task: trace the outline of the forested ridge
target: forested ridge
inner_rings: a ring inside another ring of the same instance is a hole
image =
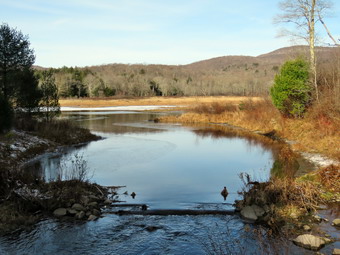
[[[155,65],[133,64],[110,64],[98,66],[81,67],[66,67],[50,69],[54,74],[60,97],[96,97],[129,96],[133,97],[156,96],[214,96],[219,95],[252,96],[267,95],[275,77],[279,70],[281,65],[286,61],[301,56],[305,56],[308,51],[308,46],[293,46],[276,50],[272,52],[255,57],[247,56],[225,56],[197,62],[186,65]],[[329,64],[332,60],[335,54],[339,54],[339,49],[331,47],[317,47],[317,53],[318,61],[321,66]],[[35,67],[36,72],[41,72],[48,68]]]

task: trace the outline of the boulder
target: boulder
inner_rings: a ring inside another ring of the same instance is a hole
[[[297,245],[305,248],[308,249],[316,251],[320,249],[328,243],[332,241],[331,240],[326,238],[321,237],[312,235],[310,234],[303,234],[305,235],[301,235],[294,239],[293,242]]]
[[[250,206],[246,206],[241,210],[240,214],[241,212],[242,217],[244,217],[246,219],[256,221],[258,218],[255,213],[252,207]]]
[[[332,255],[340,255],[340,249],[338,248],[334,248],[333,253],[332,251]]]
[[[241,211],[241,215],[246,219],[255,221],[260,217],[261,217],[265,214],[265,210],[262,208],[256,205],[253,205],[249,206],[245,206]]]
[[[74,205],[73,203],[72,209],[79,211],[85,211],[85,209],[81,204],[77,203],[75,203]]]
[[[257,217],[261,217],[265,214],[265,210],[262,208],[256,205],[252,205],[251,207],[252,207]]]
[[[53,216],[60,217],[65,216],[67,213],[67,209],[65,208],[59,208],[55,210],[54,210],[53,214],[55,215]]]
[[[336,218],[338,219],[334,219],[332,223],[333,226],[340,227],[340,218]]]
[[[88,221],[93,221],[97,219],[98,219],[98,217],[94,215],[91,214],[88,218]]]

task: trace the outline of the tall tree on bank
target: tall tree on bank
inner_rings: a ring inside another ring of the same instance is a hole
[[[30,49],[30,44],[27,35],[24,35],[19,31],[8,26],[8,24],[2,24],[0,27],[0,80],[0,84],[1,92],[4,98],[4,100],[9,101],[15,94],[15,84],[10,80],[15,79],[15,74],[25,69],[30,69],[33,64],[35,60],[35,57],[33,49]]]
[[[295,31],[285,30],[283,34],[294,37],[299,39],[303,39],[307,41],[309,46],[310,62],[310,68],[315,91],[316,100],[320,99],[319,98],[319,91],[317,81],[317,72],[315,51],[316,35],[315,27],[316,23],[320,21],[323,25],[324,23],[322,19],[327,11],[332,7],[331,2],[326,0],[285,0],[280,2],[280,8],[282,13],[277,16],[274,21],[277,23],[290,23],[295,25]],[[325,29],[327,27],[324,25]]]

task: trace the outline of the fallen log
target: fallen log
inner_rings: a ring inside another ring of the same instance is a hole
[[[129,211],[124,210],[120,210],[115,212],[107,212],[111,214],[124,215],[142,215],[149,216],[156,215],[160,216],[181,215],[235,215],[237,211],[233,210],[199,210],[179,209],[159,209],[159,210]]]

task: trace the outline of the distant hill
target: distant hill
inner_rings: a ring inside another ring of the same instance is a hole
[[[186,65],[145,65],[137,64],[133,65],[117,64],[113,64],[80,68],[65,68],[54,69],[57,83],[61,96],[67,97],[72,96],[113,96],[117,95],[122,96],[149,96],[153,95],[164,96],[180,96],[184,95],[188,96],[211,95],[259,95],[268,94],[269,88],[272,84],[275,75],[279,70],[279,68],[286,60],[295,58],[299,56],[308,56],[309,47],[305,46],[293,46],[279,49],[256,57],[248,56],[224,56],[200,61]],[[327,47],[318,47],[317,50],[318,59],[325,61],[330,57],[335,48]],[[39,72],[45,68],[39,67],[35,67]]]

